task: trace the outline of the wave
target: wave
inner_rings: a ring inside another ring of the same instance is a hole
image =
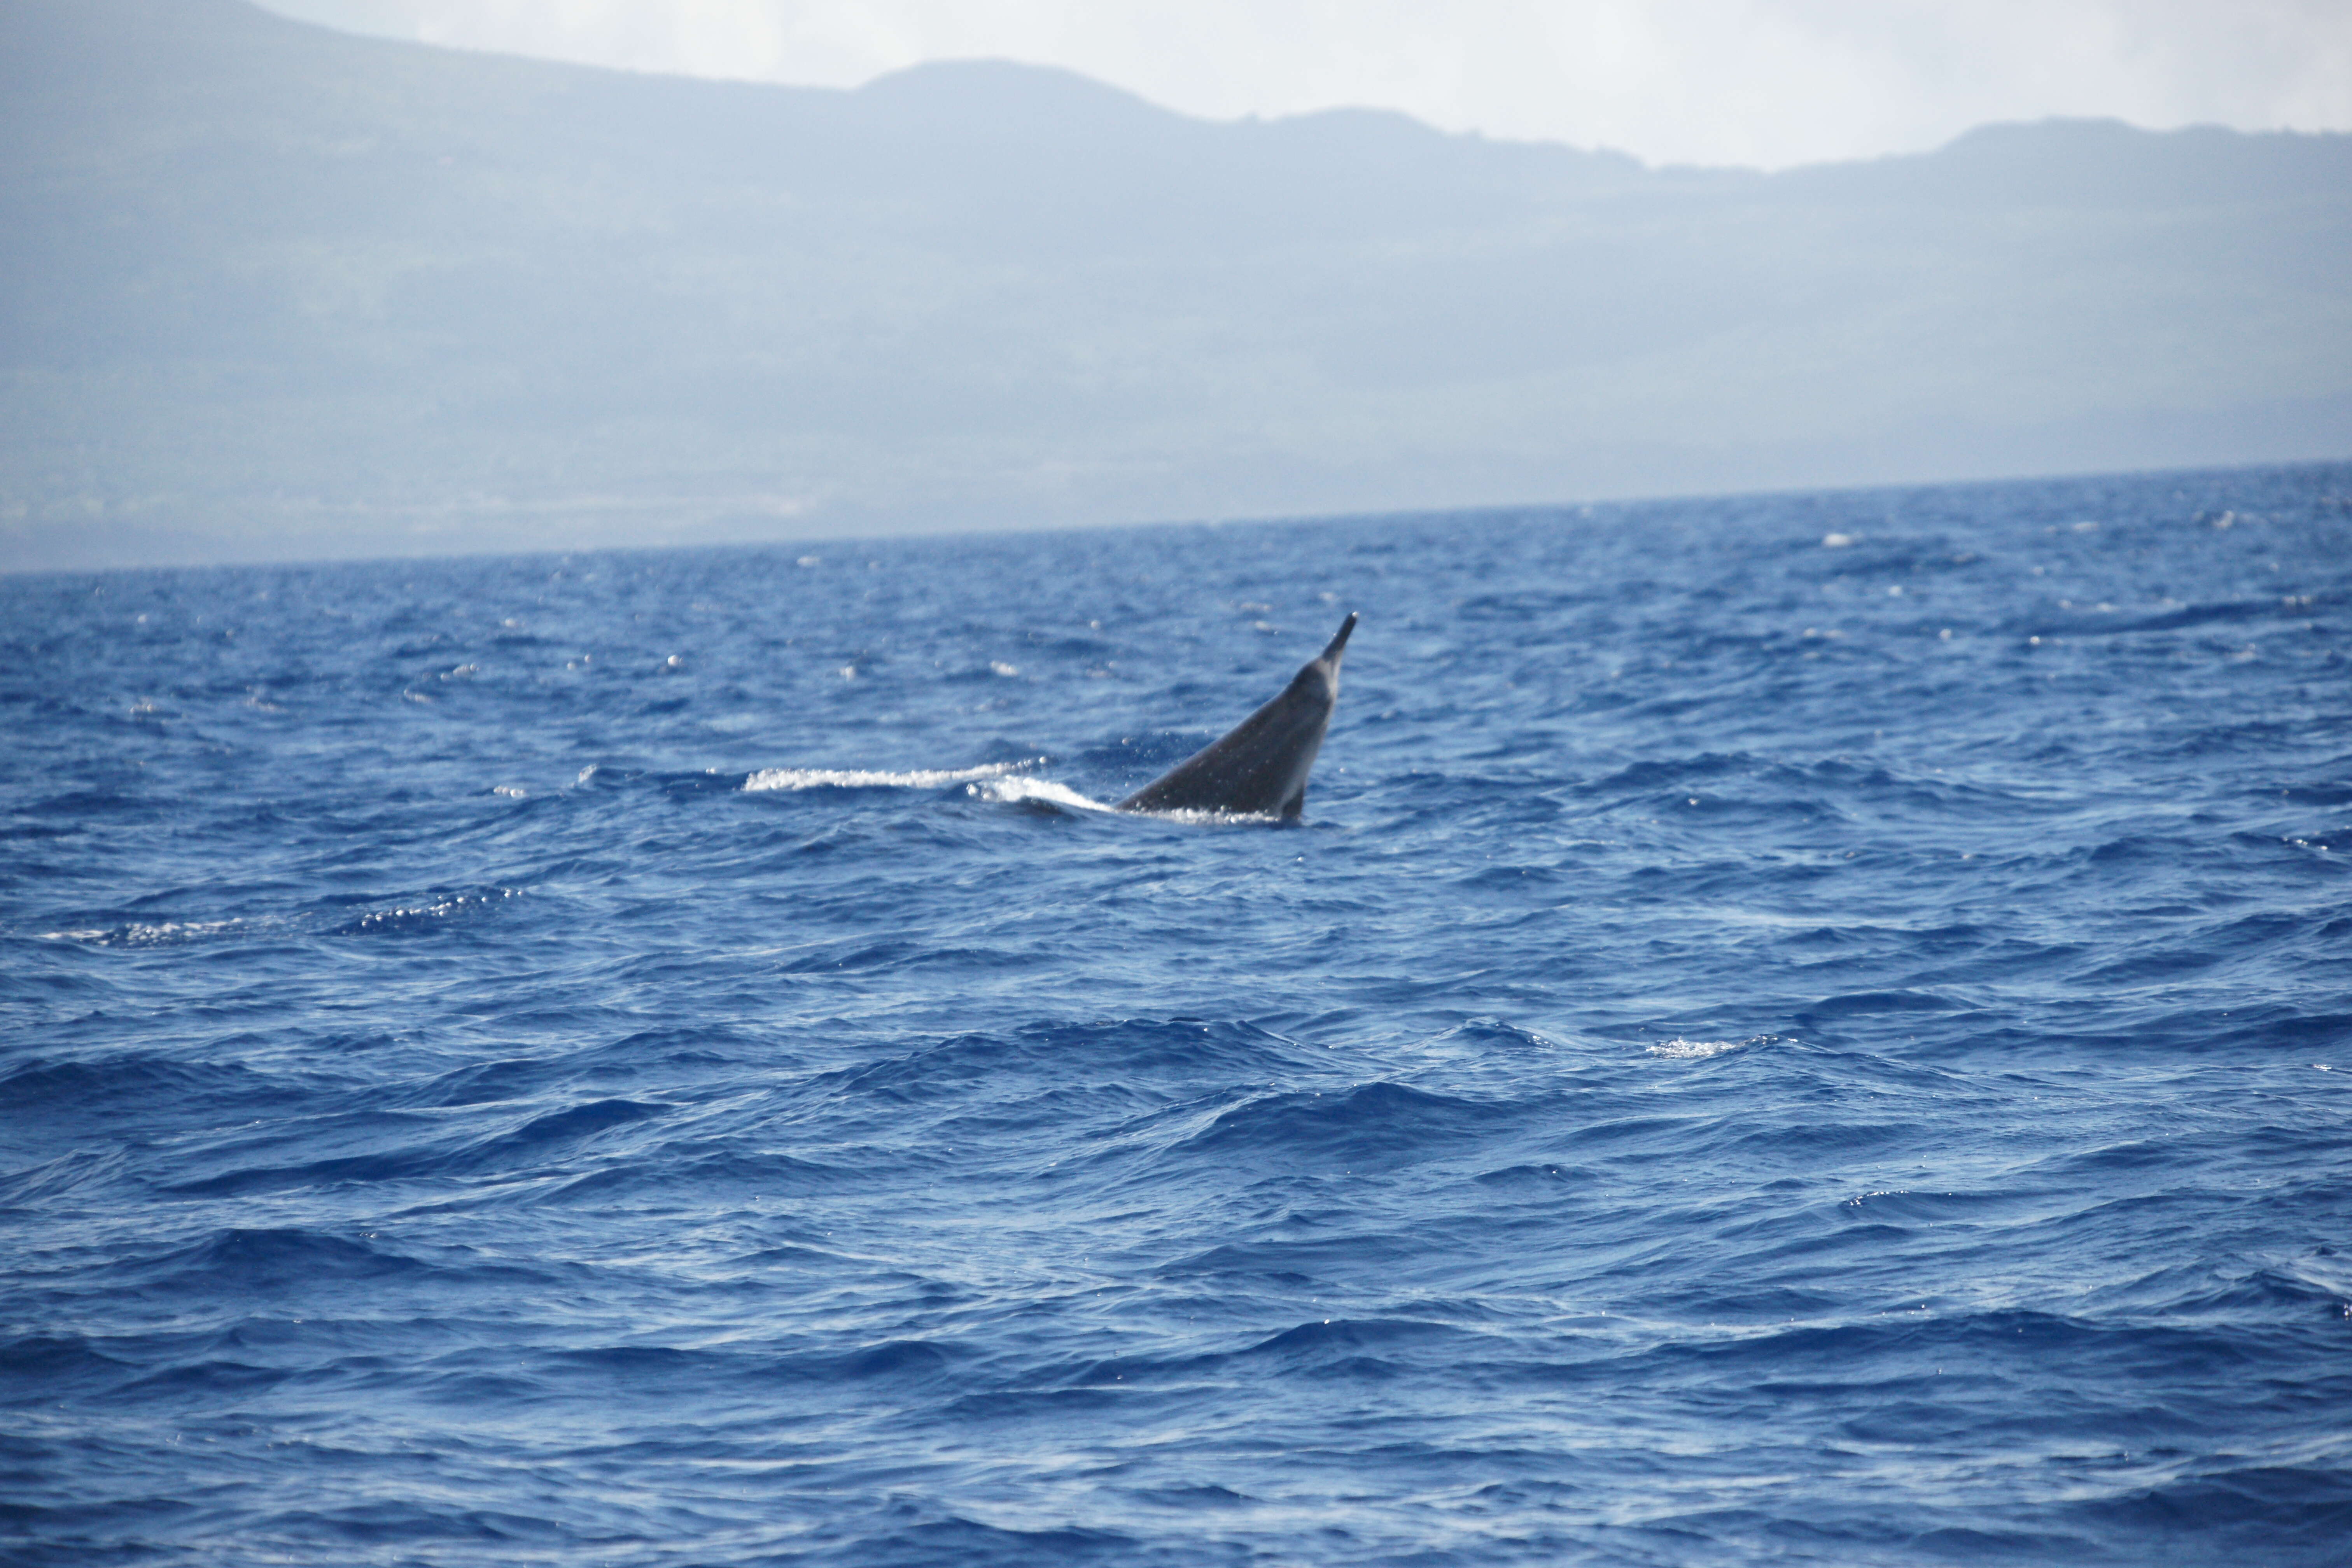
[[[37,940],[77,942],[112,948],[142,948],[173,946],[225,936],[289,926],[292,922],[282,919],[274,921],[240,918],[208,921],[127,921],[109,926],[72,927],[37,933]]]
[[[1650,1046],[1646,1048],[1649,1055],[1672,1059],[1703,1059],[1750,1046],[1770,1042],[1776,1037],[1760,1036],[1740,1040],[1713,1040],[1693,1041],[1679,1037]]]
[[[321,934],[339,937],[418,933],[438,930],[456,919],[476,916],[520,895],[521,889],[503,887],[434,888],[407,894],[337,897],[320,909],[204,920],[121,920],[107,924],[73,925],[35,933],[36,940],[113,949],[170,948],[244,940],[284,940]]]

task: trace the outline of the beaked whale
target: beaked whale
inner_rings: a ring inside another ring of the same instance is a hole
[[[1351,613],[1321,654],[1303,667],[1284,690],[1217,741],[1118,803],[1118,809],[1152,811],[1187,810],[1276,816],[1287,822],[1301,817],[1308,775],[1324,738],[1338,695],[1341,655],[1359,617]]]

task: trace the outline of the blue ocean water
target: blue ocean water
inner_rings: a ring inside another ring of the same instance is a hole
[[[1350,521],[583,556],[1,578],[0,1552],[10,1563],[2054,1563],[2352,1561],[2352,466]],[[1272,694],[1352,609],[1362,614],[1302,826],[1172,821],[1100,811]]]

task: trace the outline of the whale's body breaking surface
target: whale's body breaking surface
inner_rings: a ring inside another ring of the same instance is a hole
[[[1359,617],[1351,613],[1321,654],[1302,668],[1286,689],[1216,742],[1118,804],[1120,810],[1216,812],[1271,816],[1292,821],[1301,816],[1308,775],[1324,738],[1338,695],[1339,668],[1344,648]]]

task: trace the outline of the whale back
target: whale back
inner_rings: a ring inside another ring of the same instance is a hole
[[[1118,804],[1122,810],[1167,811],[1185,810],[1265,815],[1294,821],[1302,815],[1308,776],[1324,738],[1338,695],[1340,660],[1358,616],[1350,614],[1324,650],[1297,672],[1286,688],[1217,741]]]

